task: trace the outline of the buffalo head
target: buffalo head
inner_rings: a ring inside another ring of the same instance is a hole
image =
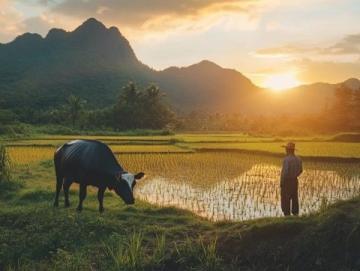
[[[124,173],[120,173],[116,176],[116,180],[114,188],[116,194],[120,196],[126,204],[134,204],[135,200],[133,194],[133,190],[138,180],[139,180],[144,177],[145,174],[142,172],[136,174],[126,173],[122,172]]]

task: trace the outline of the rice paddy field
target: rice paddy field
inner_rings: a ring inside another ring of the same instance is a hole
[[[360,270],[360,224],[360,143],[335,141],[331,138],[284,138],[256,137],[240,134],[177,134],[170,136],[86,136],[42,136],[13,140],[3,140],[10,162],[11,182],[0,182],[0,270],[43,271],[47,270],[76,271],[100,270],[113,271],[135,271],[160,270],[167,271],[200,270],[205,271],[252,270]],[[89,187],[83,210],[80,214],[75,211],[78,200],[78,187],[75,183],[70,190],[70,208],[64,208],[62,193],[59,208],[53,208],[55,181],[53,162],[54,151],[64,143],[78,138],[97,139],[109,145],[121,165],[130,172],[144,171],[147,175],[135,187],[136,205],[127,207],[117,195],[109,191],[104,194],[105,213],[99,214],[96,188]],[[280,208],[279,183],[280,170],[284,150],[280,147],[290,140],[296,141],[298,152],[303,159],[304,171],[299,180],[300,217],[282,217]]]
[[[265,217],[281,216],[279,188],[279,180],[283,151],[281,147],[288,139],[255,137],[239,134],[180,134],[172,136],[154,136],[84,137],[90,139],[98,139],[108,144],[121,164],[130,172],[144,171],[147,177],[134,190],[137,199],[162,207],[171,206],[187,210],[212,221],[240,221]],[[295,138],[299,155],[304,159],[304,172],[299,179],[300,186],[299,190],[300,194],[301,214],[305,215],[313,213],[339,200],[352,198],[360,194],[360,143],[333,142],[325,138]],[[42,137],[6,142],[7,150],[11,160],[12,167],[16,170],[30,169],[42,163],[50,164],[55,150],[65,142],[78,138],[73,136]],[[56,185],[54,180],[47,183],[48,188]]]

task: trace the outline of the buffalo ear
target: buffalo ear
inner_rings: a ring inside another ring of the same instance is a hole
[[[117,181],[120,181],[121,180],[121,176],[122,174],[123,173],[119,172],[117,173],[116,173],[115,177]]]
[[[143,172],[139,172],[141,173],[138,173],[134,176],[136,180],[138,180],[144,177],[145,174]]]

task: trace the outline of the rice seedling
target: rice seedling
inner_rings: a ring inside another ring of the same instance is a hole
[[[136,190],[137,197],[161,206],[173,206],[191,210],[201,216],[214,220],[242,220],[281,215],[279,186],[280,166],[280,160],[273,159],[266,162],[260,157],[239,154],[217,153],[207,153],[203,154],[178,154],[157,159],[152,155],[146,163],[146,156],[141,157],[144,159],[141,163],[139,157],[128,157],[122,156],[122,160],[143,166],[143,170],[148,173],[148,179],[139,184]],[[340,199],[347,199],[359,194],[360,190],[359,163],[311,163],[304,164],[305,171],[299,179],[300,199],[302,214],[306,214],[319,210],[326,199],[326,206]]]
[[[182,148],[172,145],[110,145],[110,149],[111,148],[113,152],[118,153],[167,153],[186,152],[191,152],[191,150],[186,149]]]
[[[330,142],[298,142],[297,144],[298,154],[302,156],[327,157],[347,157],[360,158],[360,143]],[[196,150],[206,149],[211,150],[237,150],[235,149],[250,151],[261,151],[279,154],[283,154],[283,149],[281,148],[282,142],[254,142],[242,143],[220,142],[216,143],[184,143],[183,145]]]
[[[37,147],[33,146],[35,147],[8,147],[6,148],[8,152],[11,163],[12,163],[16,166],[20,166],[32,164],[37,163],[44,160],[49,160],[53,158],[54,152],[57,149],[54,147]]]

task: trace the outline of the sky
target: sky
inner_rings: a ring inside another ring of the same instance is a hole
[[[16,36],[26,32],[38,33],[44,36],[52,28],[62,28],[70,32],[88,18],[93,17],[101,21],[107,26],[116,26],[130,42],[140,60],[154,69],[160,70],[172,66],[187,66],[207,59],[227,68],[235,69],[251,79],[255,84],[265,87],[281,88],[317,82],[337,83],[353,77],[360,79],[360,0],[185,0],[181,1],[175,0],[0,0],[0,43],[11,42]]]

